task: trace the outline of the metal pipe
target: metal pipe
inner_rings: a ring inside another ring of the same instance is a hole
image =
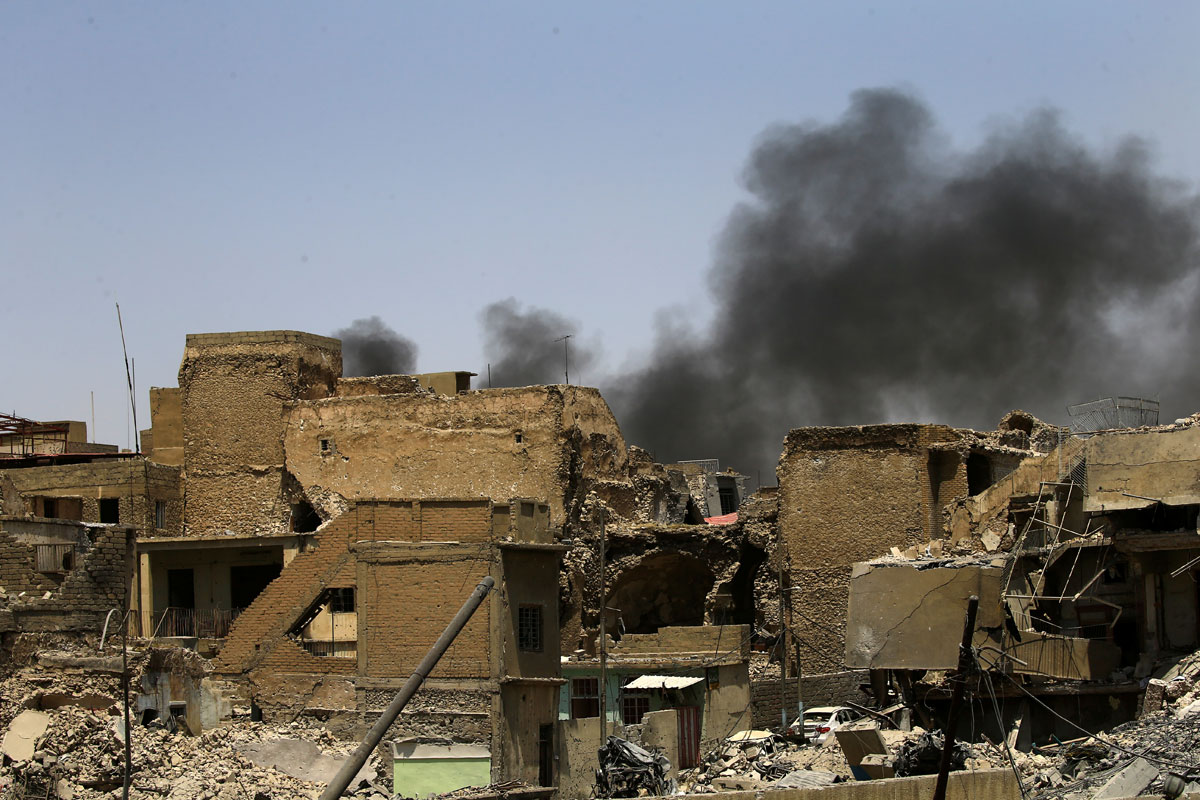
[[[408,680],[385,709],[380,717],[359,746],[348,758],[320,796],[320,800],[335,800],[340,797],[398,716],[494,586],[494,579],[487,575],[480,582],[467,600],[419,664]]]
[[[944,746],[932,800],[945,800],[955,737],[955,729],[967,679],[973,670],[973,656],[971,648],[979,601],[978,597],[973,595],[969,598],[960,649],[958,667],[944,734]]]
[[[607,591],[606,578],[606,510],[600,506],[598,513],[600,524],[599,549],[600,606],[599,613],[599,648],[600,674],[598,684],[600,723],[600,751],[605,747],[608,733],[607,706],[607,652],[606,637],[607,614],[606,595]]]

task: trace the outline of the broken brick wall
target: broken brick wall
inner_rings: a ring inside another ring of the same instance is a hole
[[[0,522],[0,584],[9,598],[0,616],[0,626],[7,630],[35,631],[86,630],[99,634],[106,614],[111,610],[123,608],[127,583],[133,574],[135,529],[122,526],[85,526],[66,523],[8,519]],[[71,567],[60,573],[37,572],[37,547],[39,543],[61,543],[70,541],[74,543]],[[75,528],[64,533],[63,528]]]
[[[290,531],[292,499],[284,467],[283,437],[285,422],[283,410],[288,400],[321,398],[330,394],[341,372],[341,349],[339,340],[294,331],[188,334],[179,379],[183,433],[183,459],[188,511],[183,530],[184,535],[203,535],[232,531],[239,535],[276,534]]]

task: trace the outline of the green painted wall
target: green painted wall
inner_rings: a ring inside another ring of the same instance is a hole
[[[393,793],[401,796],[418,798],[445,793],[469,786],[486,786],[490,784],[490,758],[440,758],[434,759],[404,758],[394,760]]]

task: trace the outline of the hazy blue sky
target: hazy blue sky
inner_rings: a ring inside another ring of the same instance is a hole
[[[360,317],[376,315],[420,345],[419,370],[478,369],[484,365],[477,313],[487,303],[510,296],[579,320],[585,336],[602,343],[606,369],[617,370],[648,346],[656,310],[675,305],[700,322],[711,312],[706,279],[714,241],[733,205],[745,197],[738,178],[756,137],[771,123],[836,119],[856,88],[905,86],[926,101],[957,145],[970,146],[999,121],[1047,104],[1062,109],[1064,124],[1101,148],[1132,132],[1152,141],[1160,169],[1192,183],[1200,176],[1200,60],[1195,53],[1200,4],[1106,2],[1049,3],[453,3],[6,3],[0,6],[0,151],[0,252],[4,295],[1,409],[32,417],[89,419],[89,392],[95,390],[99,440],[126,444],[124,373],[113,301],[121,302],[130,353],[137,361],[141,426],[148,425],[146,388],[174,384],[186,332],[289,328],[328,334]]]

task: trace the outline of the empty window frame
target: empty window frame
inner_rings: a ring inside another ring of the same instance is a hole
[[[627,725],[640,724],[644,715],[650,711],[650,691],[643,689],[631,689],[626,685],[636,679],[636,676],[631,676],[622,680],[621,699],[622,722]]]
[[[104,498],[99,500],[99,522],[106,524],[119,524],[120,520],[119,503],[119,498]]]
[[[166,529],[166,502],[161,500],[157,500],[154,507],[155,513],[155,529]]]
[[[537,652],[541,652],[543,648],[543,607],[539,604],[521,604],[518,608],[518,629],[517,634],[519,650]]]
[[[355,590],[352,586],[346,588],[332,588],[328,590],[328,606],[330,613],[355,613]]]
[[[581,678],[573,678],[570,683],[571,695],[570,715],[572,719],[595,717],[599,717],[599,682],[597,677],[585,677]]]
[[[75,548],[73,544],[40,544],[35,546],[36,560],[36,571],[46,574],[62,574],[68,572],[73,568],[75,560]]]

